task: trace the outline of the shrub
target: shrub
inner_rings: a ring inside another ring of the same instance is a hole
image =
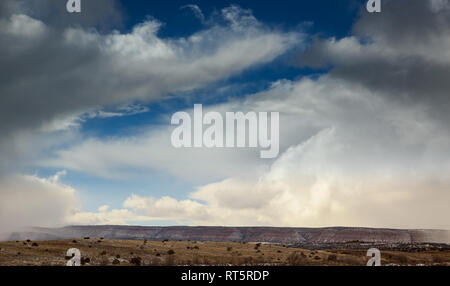
[[[86,257],[82,257],[80,261],[81,265],[85,265],[86,263],[90,263],[90,258]]]
[[[118,259],[114,259],[112,263],[113,265],[117,265],[121,263],[120,262]]]
[[[334,254],[332,254],[328,256],[328,261],[337,261],[337,256]]]
[[[135,257],[131,259],[130,262],[132,264],[136,266],[140,266],[142,261],[143,260],[139,257]]]
[[[33,248],[34,247],[38,247],[38,245],[35,241],[34,243],[32,243]]]
[[[306,258],[306,256],[302,253],[304,252],[293,252],[287,257],[287,261],[288,265],[294,266],[298,266],[305,265],[307,261]]]
[[[171,255],[175,254],[174,250],[170,249],[170,251],[169,249],[167,253],[170,255]]]

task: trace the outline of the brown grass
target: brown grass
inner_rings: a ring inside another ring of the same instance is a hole
[[[330,251],[297,249],[283,246],[258,243],[219,242],[171,241],[143,241],[98,239],[77,239],[75,244],[73,240],[41,241],[35,243],[39,246],[32,246],[33,242],[20,241],[16,242],[0,242],[0,265],[44,265],[48,266],[57,265],[65,265],[67,261],[65,257],[67,249],[75,247],[80,249],[84,266],[100,265],[109,266],[137,265],[146,266],[179,265],[230,265],[243,266],[266,265],[291,265],[295,266],[310,265],[365,265],[368,259],[364,250],[334,250]],[[412,253],[391,251],[382,251],[382,264],[403,265],[450,265],[450,251],[432,251]]]

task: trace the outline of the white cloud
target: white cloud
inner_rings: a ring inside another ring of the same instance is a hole
[[[450,136],[448,121],[448,108],[449,34],[448,14],[441,1],[432,8],[429,1],[390,1],[391,9],[387,9],[374,21],[374,17],[364,16],[355,26],[355,35],[338,40],[332,39],[318,41],[303,57],[303,64],[318,66],[329,63],[334,67],[332,71],[316,80],[305,78],[294,81],[282,80],[275,82],[267,91],[207,108],[216,111],[280,111],[281,156],[273,161],[260,161],[257,150],[215,149],[173,149],[170,143],[171,127],[151,128],[135,136],[100,140],[91,138],[56,151],[54,155],[39,161],[41,165],[72,169],[110,178],[130,176],[125,170],[162,170],[184,179],[199,182],[200,187],[185,199],[178,200],[168,196],[160,198],[132,195],[125,201],[122,209],[101,208],[98,212],[74,212],[66,221],[85,224],[126,223],[131,221],[188,220],[193,224],[304,226],[346,225],[388,227],[449,228],[450,170]],[[130,99],[155,99],[167,93],[187,91],[204,86],[270,60],[283,53],[302,37],[297,34],[282,33],[266,28],[249,13],[233,6],[222,11],[222,15],[229,22],[227,26],[214,26],[186,38],[169,40],[158,37],[159,22],[153,21],[143,23],[127,34],[115,33],[104,35],[79,29],[68,29],[63,32],[64,44],[78,51],[92,48],[99,53],[97,64],[108,58],[107,64],[97,71],[95,79],[71,68],[67,77],[93,91],[84,90],[75,95],[76,109],[91,108]],[[28,38],[15,28],[13,22],[32,26],[40,33],[53,33],[47,26],[43,32],[32,19],[22,17],[3,21],[9,28],[12,39],[23,37],[27,51]],[[19,85],[5,88],[21,92],[8,95],[25,94]],[[88,63],[80,69],[92,70],[93,66]],[[39,81],[33,84],[33,90],[41,86]],[[363,37],[370,34],[370,41]]]
[[[224,24],[214,24],[188,37],[176,38],[163,38],[158,35],[161,23],[156,20],[149,20],[137,25],[128,33],[113,32],[100,34],[97,30],[70,27],[62,29],[58,29],[25,14],[14,14],[0,18],[0,38],[5,44],[0,49],[0,61],[6,73],[0,73],[0,129],[5,135],[3,141],[20,132],[55,131],[79,125],[83,118],[83,114],[99,110],[97,116],[116,116],[124,112],[108,112],[103,110],[105,106],[122,106],[134,102],[146,102],[160,99],[171,94],[178,94],[205,87],[220,80],[224,80],[245,70],[271,61],[294,46],[300,43],[302,35],[298,33],[288,33],[265,26],[256,20],[248,21],[251,16],[249,12],[233,6],[222,11],[222,18],[226,20]]]
[[[195,17],[197,17],[200,21],[201,23],[205,23],[205,17],[203,13],[199,7],[198,5],[192,4],[188,4],[183,6],[179,9],[184,9],[188,8],[189,9],[194,13]]]
[[[190,149],[183,149],[170,153],[170,145],[155,144],[154,133],[149,133],[137,141],[88,142],[80,148],[60,152],[59,165],[77,164],[78,170],[114,170],[115,167],[156,168],[166,170],[184,179],[189,174],[208,182],[212,167],[211,161],[220,163],[217,183],[206,183],[184,200],[177,200],[167,196],[160,199],[133,195],[124,202],[125,208],[150,220],[189,220],[192,224],[302,226],[344,225],[388,227],[426,227],[449,228],[447,203],[450,198],[450,194],[447,190],[450,185],[450,160],[441,156],[450,152],[450,134],[442,129],[441,122],[428,114],[427,109],[420,105],[403,106],[393,103],[381,95],[359,85],[323,76],[317,80],[303,79],[295,82],[285,81],[274,83],[270,90],[250,96],[244,101],[228,103],[209,108],[221,111],[234,108],[235,104],[244,110],[272,110],[281,112],[281,139],[285,145],[282,156],[271,163],[262,163],[257,155],[245,150],[230,150],[227,162],[220,154],[221,150],[200,150],[196,153]],[[253,159],[242,160],[242,154],[253,155]],[[226,171],[240,165],[240,172]],[[89,158],[84,164],[79,158]],[[169,140],[171,134],[162,132]]]
[[[65,173],[63,172],[49,178],[40,178],[36,176],[10,175],[0,177],[0,216],[1,236],[13,231],[24,227],[37,226],[62,226],[66,224],[66,219],[79,209],[80,205],[74,189],[59,182],[59,177]]]

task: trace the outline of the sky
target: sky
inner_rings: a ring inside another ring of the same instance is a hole
[[[155,225],[287,226],[298,227],[349,226],[408,228],[450,228],[450,137],[449,118],[450,100],[448,96],[450,68],[450,0],[382,0],[382,13],[367,13],[365,1],[350,0],[290,1],[154,1],[82,0],[82,12],[68,14],[64,0],[5,0],[0,3],[0,190],[0,233],[7,233],[21,227],[105,224]],[[280,112],[280,153],[273,159],[260,159],[259,150],[249,148],[175,148],[171,143],[171,116],[178,111],[193,112],[194,104],[203,104],[203,112]]]

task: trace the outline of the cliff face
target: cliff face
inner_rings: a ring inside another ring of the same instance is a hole
[[[66,239],[86,237],[97,238],[142,240],[144,239],[157,241],[166,239],[171,240],[221,241],[256,242],[262,242],[286,244],[311,243],[340,243],[352,241],[388,243],[450,243],[450,230],[410,230],[336,227],[324,228],[289,228],[267,227],[187,227],[183,226],[169,227],[112,226],[69,226],[61,228],[30,228],[21,232],[12,233],[7,240],[22,240],[26,239],[39,240],[45,240]]]

